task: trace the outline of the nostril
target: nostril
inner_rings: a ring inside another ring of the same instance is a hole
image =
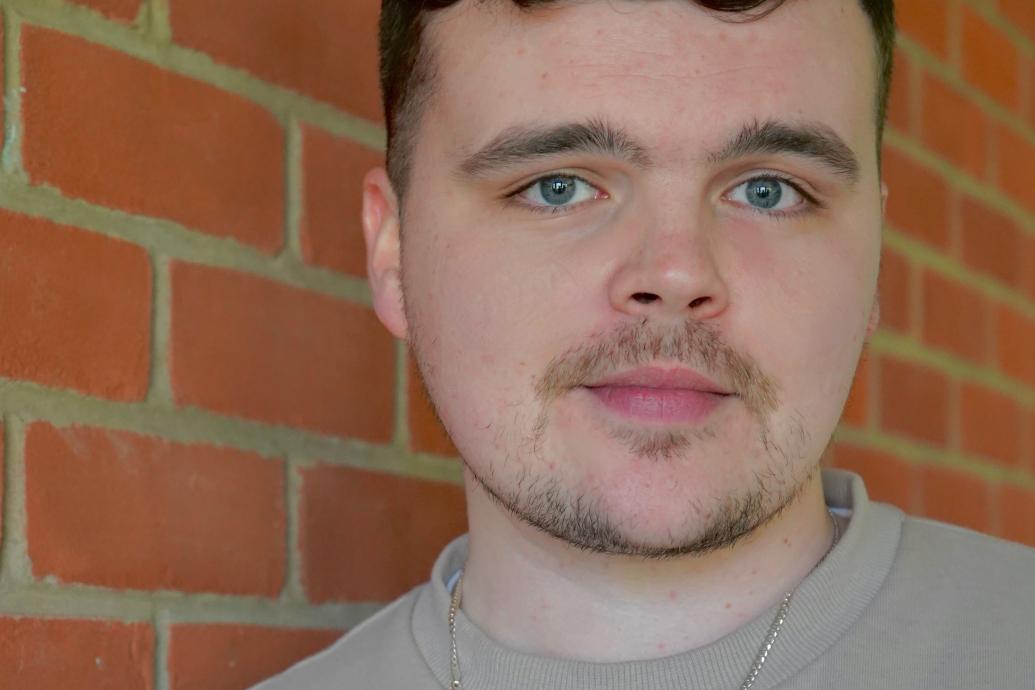
[[[650,293],[639,292],[631,296],[636,301],[641,304],[648,304],[653,302],[659,299],[657,295]]]
[[[689,304],[690,308],[695,308],[707,302],[711,298],[707,297],[700,297],[695,299]]]

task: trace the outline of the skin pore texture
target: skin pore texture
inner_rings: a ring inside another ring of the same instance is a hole
[[[371,171],[364,184],[364,226],[374,307],[385,326],[412,344],[435,407],[463,457],[471,537],[462,608],[494,640],[520,651],[581,660],[618,661],[661,657],[706,645],[768,611],[820,561],[833,539],[817,466],[841,414],[864,343],[875,327],[882,205],[874,115],[876,62],[870,26],[857,0],[792,0],[757,22],[727,22],[685,0],[571,2],[524,12],[507,2],[466,1],[433,15],[425,37],[433,46],[436,79],[418,126],[407,198],[397,200],[383,170]],[[716,393],[685,396],[629,395],[613,377],[645,366],[658,375],[692,371],[707,378]]]

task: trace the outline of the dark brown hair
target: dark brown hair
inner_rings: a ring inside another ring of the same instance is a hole
[[[433,75],[433,60],[422,37],[429,13],[454,5],[461,0],[382,0],[379,35],[380,49],[380,76],[388,140],[387,160],[389,176],[398,195],[403,197],[407,182],[414,134],[429,91],[427,86]],[[876,101],[876,119],[878,147],[882,136],[890,87],[895,33],[894,0],[859,0],[870,20],[874,30],[878,60],[878,91]],[[750,20],[769,14],[786,0],[691,0],[699,5],[716,12],[739,14],[740,20]],[[551,4],[558,0],[509,0],[522,8]]]

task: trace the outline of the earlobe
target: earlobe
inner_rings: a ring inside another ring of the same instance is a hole
[[[377,168],[368,172],[363,181],[363,201],[362,222],[367,254],[367,273],[375,311],[379,319],[392,334],[401,339],[407,339],[408,328],[403,302],[400,256],[400,218],[398,200],[384,168]]]

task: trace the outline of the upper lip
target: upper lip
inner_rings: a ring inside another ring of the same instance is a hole
[[[622,371],[606,376],[587,384],[588,388],[614,386],[655,388],[662,389],[683,389],[723,395],[728,395],[732,393],[713,381],[706,376],[688,368],[649,366]]]

